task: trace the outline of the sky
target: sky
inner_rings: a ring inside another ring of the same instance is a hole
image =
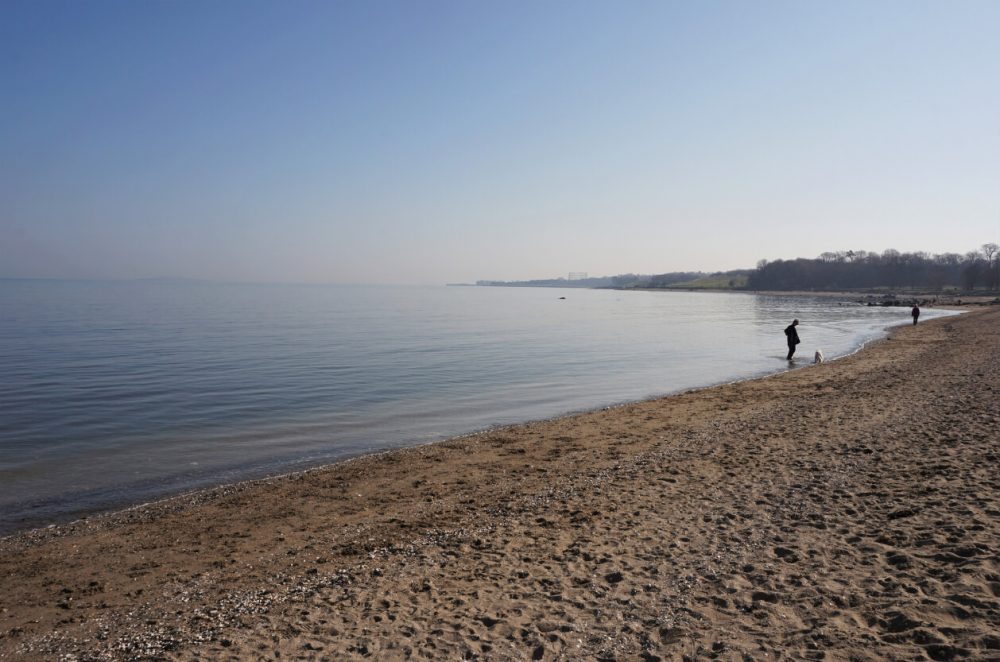
[[[791,259],[836,250],[966,252],[1000,238],[1000,2],[888,0],[856,2],[596,1],[585,0],[256,2],[4,0],[0,10],[0,277],[117,279],[171,277],[258,282],[437,284],[492,279],[554,278],[574,271],[602,275],[751,268],[761,259]]]

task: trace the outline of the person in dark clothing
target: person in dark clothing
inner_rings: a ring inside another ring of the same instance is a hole
[[[796,327],[799,323],[799,319],[795,319],[784,331],[787,339],[788,351],[787,360],[791,361],[796,349],[796,347],[800,342]]]
[[[918,305],[914,305],[911,311],[911,313],[913,320],[913,325],[917,324],[920,313],[920,309],[919,309]]]

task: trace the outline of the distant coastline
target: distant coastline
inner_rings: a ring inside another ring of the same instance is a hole
[[[754,290],[746,288],[705,287],[682,284],[657,287],[593,287],[573,285],[568,282],[553,284],[542,284],[537,281],[514,281],[467,284],[451,284],[447,286],[476,287],[547,288],[558,289],[600,289],[645,292],[676,292],[742,294],[768,296],[813,297],[849,299],[855,303],[870,305],[900,306],[918,304],[923,306],[960,307],[990,305],[1000,305],[1000,293],[983,291],[970,292],[957,289],[940,291],[936,290],[880,287],[873,288],[818,290],[795,289],[789,290]]]
[[[713,272],[693,271],[668,272],[654,275],[629,273],[614,276],[588,277],[583,272],[572,272],[566,277],[516,281],[480,280],[475,283],[482,286],[599,288],[657,290],[788,292],[844,292],[896,294],[914,297],[951,296],[971,297],[1000,296],[1000,245],[988,243],[962,256],[955,253],[931,254],[924,252],[900,252],[890,248],[880,253],[858,250],[826,252],[815,258],[760,260],[755,268]]]

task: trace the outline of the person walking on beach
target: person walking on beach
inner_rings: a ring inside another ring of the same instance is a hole
[[[796,349],[796,347],[800,342],[796,327],[799,323],[799,319],[794,319],[791,325],[788,326],[784,331],[787,339],[788,351],[787,360],[791,361]]]
[[[913,325],[917,325],[920,312],[919,306],[915,304],[911,311],[911,315],[913,319]]]

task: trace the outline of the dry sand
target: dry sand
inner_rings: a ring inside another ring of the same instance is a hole
[[[958,659],[1000,659],[1000,309],[992,307],[896,330],[891,339],[844,359],[775,376],[369,457],[298,475],[228,487],[0,540],[0,659],[79,659],[592,659]]]

